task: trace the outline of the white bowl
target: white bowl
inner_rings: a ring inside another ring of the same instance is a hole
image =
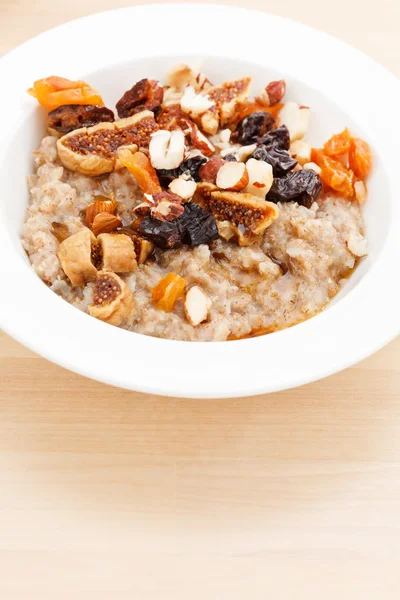
[[[149,393],[185,397],[236,397],[275,391],[306,383],[343,369],[379,349],[400,332],[399,290],[400,236],[399,160],[400,154],[400,86],[398,80],[360,52],[331,37],[294,22],[261,13],[220,6],[182,4],[142,6],[103,13],[74,21],[41,35],[14,50],[0,61],[0,81],[5,82],[0,99],[2,134],[0,152],[0,190],[1,324],[5,331],[42,356],[69,369],[105,383]],[[255,91],[277,76],[288,81],[288,98],[312,106],[312,123],[309,138],[315,146],[346,125],[370,142],[374,151],[374,170],[369,183],[369,200],[365,207],[370,253],[326,311],[299,325],[267,336],[227,343],[191,343],[162,340],[128,332],[103,323],[75,309],[48,289],[32,270],[19,240],[28,197],[25,177],[33,171],[32,155],[45,131],[43,113],[25,92],[34,80],[51,74],[85,79],[100,90],[109,106],[113,106],[124,90],[143,77],[161,78],[175,62],[202,60],[209,79],[220,81],[234,76],[253,75]]]

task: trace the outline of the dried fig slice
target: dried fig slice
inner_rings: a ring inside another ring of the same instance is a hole
[[[92,261],[92,245],[96,245],[96,238],[89,229],[85,228],[61,242],[57,253],[62,269],[71,282],[72,286],[82,286],[96,278],[97,270]]]
[[[102,260],[102,269],[109,270],[118,273],[124,273],[136,270],[137,266],[136,255],[133,242],[127,235],[123,236],[116,233],[103,233],[98,236],[98,242],[101,246]]]
[[[205,132],[213,135],[216,134],[219,126],[223,126],[231,122],[236,115],[236,112],[247,99],[249,95],[252,81],[251,76],[233,81],[228,81],[219,86],[212,87],[207,90],[208,97],[216,104],[201,116],[201,126]]]
[[[122,227],[115,232],[115,234],[125,235],[129,237],[132,241],[134,246],[136,257],[137,262],[139,265],[144,263],[154,250],[154,245],[149,241],[136,234],[133,230],[128,228]]]
[[[119,148],[125,146],[135,151],[140,147],[148,147],[150,142],[151,134],[158,130],[158,126],[151,111],[144,111],[131,117],[112,123],[102,123],[90,128],[84,128],[72,131],[59,139],[57,143],[58,155],[63,165],[73,171],[77,171],[87,175],[96,176],[101,175],[122,167],[117,156]]]
[[[64,135],[74,130],[84,127],[91,127],[99,123],[108,122],[114,122],[115,118],[113,111],[103,106],[87,105],[78,105],[71,104],[61,106],[48,113],[48,131],[53,135]]]
[[[123,95],[116,105],[117,111],[120,118],[127,118],[141,111],[146,110],[152,111],[156,116],[160,112],[164,94],[164,89],[157,80],[142,79]]]
[[[237,226],[244,225],[252,234],[261,234],[279,215],[279,209],[275,204],[265,201],[259,197],[246,193],[239,193],[224,191],[216,191],[205,197],[205,204],[208,211],[211,212],[218,221],[229,221]]]
[[[132,318],[135,304],[132,292],[128,286],[119,276],[112,272],[103,270],[97,274],[96,280],[93,292],[93,304],[89,305],[89,314],[107,323],[118,326],[130,322]]]

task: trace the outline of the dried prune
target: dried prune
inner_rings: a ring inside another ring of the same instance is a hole
[[[289,150],[290,146],[290,136],[288,128],[284,125],[272,130],[263,136],[258,140],[258,143],[267,147],[273,146],[278,147],[284,150]]]
[[[236,130],[231,136],[232,141],[237,142],[244,145],[248,145],[254,143],[267,132],[272,129],[275,121],[271,114],[268,112],[261,111],[252,113],[243,118],[238,124]]]
[[[322,181],[318,174],[311,170],[302,170],[287,174],[283,177],[274,179],[273,185],[266,197],[267,201],[276,202],[287,202],[294,201],[308,208],[309,208],[318,197],[322,188]]]
[[[113,111],[103,106],[87,105],[77,105],[70,104],[63,105],[53,110],[48,113],[48,128],[57,132],[63,135],[80,128],[85,127],[90,127],[103,122],[113,122],[115,118]]]
[[[192,247],[207,243],[218,238],[218,230],[214,216],[207,212],[197,204],[192,202],[188,202],[184,204],[185,209],[183,215],[176,220],[175,222],[182,233],[184,243],[185,243]]]
[[[278,146],[273,145],[268,147],[264,146],[259,146],[252,155],[252,158],[269,163],[272,165],[274,177],[281,177],[293,169],[297,165],[297,161],[291,156],[287,150],[283,150]]]
[[[161,106],[163,99],[164,89],[156,80],[142,79],[123,95],[116,105],[117,111],[120,118],[125,118],[143,110],[150,110],[157,116],[161,111]]]
[[[133,228],[146,239],[154,243],[154,245],[164,250],[176,248],[180,248],[182,244],[183,233],[177,225],[177,220],[171,222],[167,221],[161,221],[152,217],[148,216],[137,220],[133,224]]]
[[[169,182],[177,178],[185,173],[189,175],[194,181],[199,182],[201,179],[199,175],[199,170],[201,166],[207,162],[207,158],[203,156],[195,156],[195,157],[184,160],[178,168],[174,169],[163,169],[157,170],[158,177],[162,183]]]

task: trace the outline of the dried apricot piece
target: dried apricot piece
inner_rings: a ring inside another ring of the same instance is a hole
[[[186,285],[185,279],[172,272],[160,280],[158,284],[152,289],[152,299],[157,309],[168,312],[172,311],[178,298],[183,296]]]
[[[349,156],[349,161],[350,167],[354,172],[357,178],[364,179],[370,173],[372,166],[372,154],[368,143],[361,139],[354,137],[351,141]]]
[[[149,158],[143,152],[137,152],[133,154],[127,148],[121,148],[118,154],[118,157],[120,161],[135,177],[140,188],[143,193],[152,194],[160,193],[162,190],[156,171],[152,165]]]
[[[353,173],[345,167],[337,160],[328,156],[320,149],[313,148],[311,154],[311,160],[315,163],[322,169],[321,178],[325,185],[326,185],[346,198],[352,198],[354,194],[353,179]]]
[[[334,135],[325,143],[323,149],[325,154],[329,156],[334,157],[338,155],[346,153],[350,150],[351,140],[351,133],[347,127],[342,131],[342,132]]]
[[[89,85],[83,81],[75,81],[55,76],[50,77],[35,81],[32,88],[28,89],[28,93],[37,99],[40,104],[49,110],[53,110],[63,105],[71,104],[104,106],[104,104],[100,95]]]

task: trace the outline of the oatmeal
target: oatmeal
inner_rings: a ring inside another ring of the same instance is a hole
[[[48,132],[35,155],[35,170],[28,180],[30,199],[21,241],[38,276],[56,293],[77,308],[104,322],[146,335],[187,341],[224,341],[273,332],[294,325],[319,313],[338,292],[368,249],[361,207],[367,196],[366,179],[371,169],[371,153],[367,144],[346,129],[330,138],[321,150],[305,142],[311,108],[284,100],[286,82],[271,81],[253,101],[250,97],[251,77],[214,85],[203,75],[181,64],[166,76],[167,86],[149,78],[139,81],[117,103],[117,114],[104,106],[100,95],[87,84],[54,77],[36,82],[30,92],[49,111]]]

